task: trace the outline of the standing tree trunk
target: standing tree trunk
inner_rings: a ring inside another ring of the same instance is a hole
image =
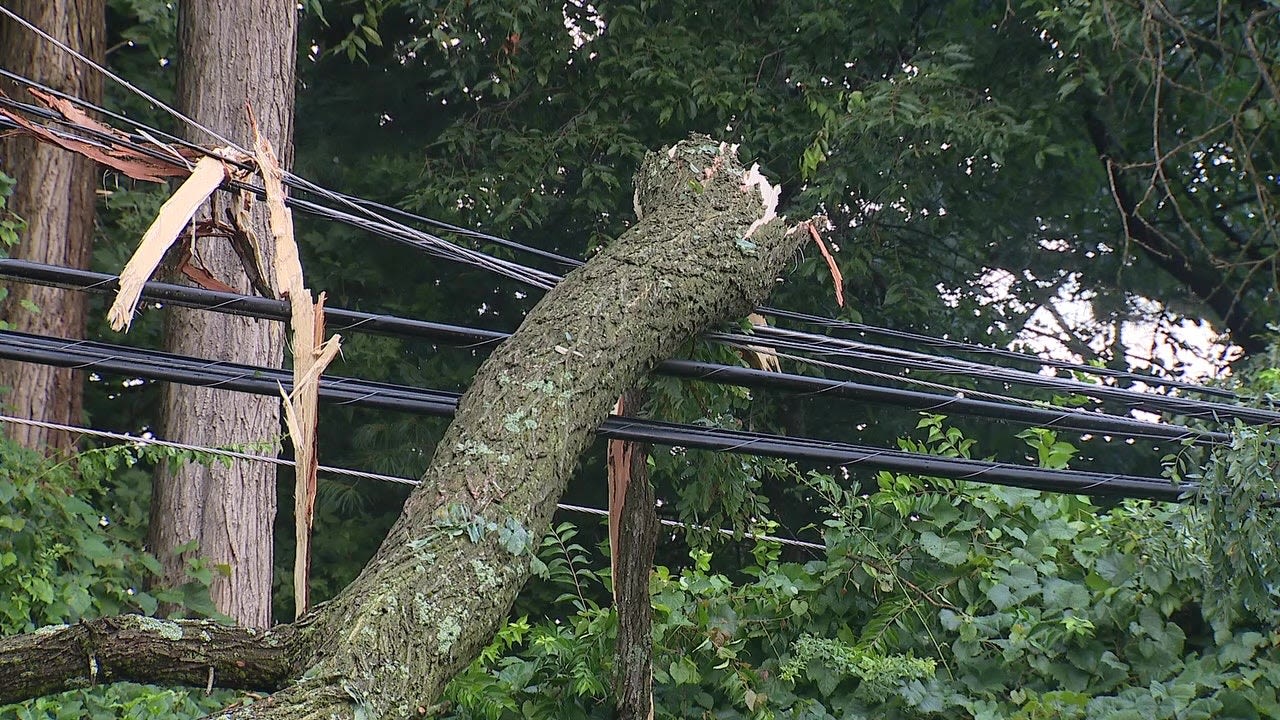
[[[18,247],[7,249],[11,257],[87,269],[92,245],[96,173],[92,162],[80,156],[29,138],[16,137],[0,142],[0,169],[18,180],[11,209],[27,222]],[[10,390],[0,398],[0,405],[17,416],[64,424],[81,423],[84,374],[61,368],[5,361],[0,363],[0,387]],[[25,27],[0,17],[0,66],[60,91],[97,103],[102,97],[101,75]],[[0,309],[0,318],[16,331],[80,339],[85,334],[86,308],[84,293],[13,282]],[[4,0],[14,12],[95,61],[103,59],[105,28],[104,0]],[[70,450],[72,436],[62,431],[13,425],[9,431],[18,443],[41,452]],[[30,101],[23,90],[6,83],[0,89],[19,100]]]
[[[211,592],[216,608],[245,626],[263,628],[271,624],[272,526],[276,508],[275,470],[273,465],[237,461],[230,465],[169,464],[157,471],[151,508],[150,547],[162,561],[166,583],[182,582],[188,558],[198,555],[217,569]],[[185,115],[244,148],[253,147],[244,105],[251,102],[264,136],[277,148],[285,168],[291,161],[295,75],[296,4],[279,0],[184,0],[179,7],[179,106]],[[276,447],[280,431],[279,400],[212,389],[169,385],[165,390],[163,427],[166,438],[196,445],[260,444]],[[277,368],[282,362],[283,329],[278,323],[171,307],[166,324],[166,351]],[[237,256],[225,239],[198,240],[193,259],[222,281],[242,292],[252,292]],[[254,211],[253,226],[270,263],[270,237],[263,212]],[[221,144],[193,127],[187,137],[203,145]],[[194,541],[195,549],[174,552]]]
[[[660,527],[655,507],[655,494],[648,471],[649,444],[623,440],[609,440],[607,452],[610,496],[610,549],[614,604],[618,625],[615,650],[615,720],[652,720],[654,714],[652,684],[653,641],[652,636],[652,601],[650,593],[650,579]],[[623,413],[635,414],[643,406],[645,393],[640,389],[625,394],[618,404]]]

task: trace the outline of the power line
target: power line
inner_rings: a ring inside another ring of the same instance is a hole
[[[131,444],[162,447],[209,455],[296,468],[296,461],[265,455],[253,454],[229,449],[188,444],[154,438],[24,418],[0,414],[0,422],[44,428]],[[415,479],[319,464],[318,471],[328,474],[416,487],[422,482]],[[741,537],[759,541],[765,541],[825,552],[825,545],[778,536],[744,532]],[[731,529],[684,523],[660,517],[659,522],[665,526],[687,530],[693,529],[717,533],[735,538],[739,537],[738,533]],[[566,511],[608,517],[609,510],[565,503],[557,503],[557,508]]]
[[[251,154],[219,134],[177,111],[76,50],[63,43],[55,37],[0,4],[0,12],[55,46],[72,57],[142,98],[152,105],[166,112],[176,118],[204,132],[226,146],[234,148],[246,154]]]
[[[1069,408],[1058,408],[1027,400],[974,391],[965,391],[911,378],[869,373],[887,379],[916,383],[992,399],[976,400],[961,394],[941,395],[881,386],[687,360],[669,360],[654,368],[657,373],[688,379],[794,393],[804,397],[830,397],[873,402],[929,412],[967,415],[1023,424],[1083,432],[1113,433],[1133,437],[1179,441],[1188,439],[1204,443],[1229,443],[1229,434]],[[508,333],[325,307],[326,325],[335,332],[357,331],[418,338],[469,348],[490,347],[509,337]],[[289,306],[283,301],[152,281],[143,286],[144,300],[286,322],[290,316]],[[116,276],[19,260],[0,259],[0,277],[99,293],[111,293],[118,285]],[[859,370],[798,356],[784,357],[843,370]]]
[[[823,317],[816,315],[774,308],[762,308],[761,313],[775,318],[866,334],[888,337],[917,345],[949,349],[972,354],[988,355],[1023,363],[1031,363],[1096,376],[1105,377],[1153,386],[1175,388],[1230,399],[1240,399],[1237,394],[1226,389],[1210,387],[1179,380],[1031,355],[1007,349],[987,346],[872,325]]]
[[[771,327],[760,326],[750,335],[734,333],[708,333],[707,338],[737,346],[763,346],[807,353],[836,356],[849,359],[997,382],[1055,390],[1120,403],[1130,408],[1222,421],[1236,419],[1252,424],[1267,424],[1280,422],[1280,412],[1144,392],[1041,375],[1024,371],[914,352],[892,347]]]
[[[128,82],[122,78],[8,9],[0,5],[0,12],[27,28],[80,62],[120,85],[162,111],[187,124],[202,131],[227,147],[234,149],[247,156],[253,155],[246,149]],[[282,170],[282,174],[295,186],[351,208],[386,226],[400,240],[399,233],[427,235],[395,221],[385,218],[370,208],[332,191],[315,184],[287,170]],[[469,258],[471,264],[547,289],[555,284],[554,280],[534,276],[522,278],[522,272],[531,269],[453,245],[454,250]],[[431,238],[441,243],[445,242],[437,238]]]
[[[211,155],[208,149],[101,106],[0,68],[0,76],[67,101],[83,109],[101,114],[135,129],[143,142],[104,133],[69,122],[50,109],[16,101],[10,98],[0,98],[0,105],[17,109],[55,123],[74,128],[77,132],[97,139],[103,143],[118,143],[158,161],[182,167],[185,161],[175,156],[164,144],[174,145],[202,155]],[[335,198],[348,205],[353,204],[440,229],[457,236],[466,237],[542,258],[570,268],[581,265],[582,261],[487,233],[407,211],[389,205],[320,187],[320,197]],[[292,174],[285,174],[284,184],[290,188],[314,194],[310,183]],[[348,224],[369,223],[344,212],[341,216],[330,219]],[[229,187],[250,191],[261,197],[262,189],[244,183],[232,182]],[[220,159],[246,171],[255,170],[250,164],[227,158]],[[306,202],[303,211],[322,208],[329,214],[334,209]],[[381,235],[386,228],[375,223],[376,231],[361,224],[362,228]],[[16,124],[0,118],[0,126],[16,128]],[[46,127],[49,131],[64,137],[78,137]]]
[[[285,183],[294,189],[301,189],[354,209],[353,213],[292,196],[285,198],[286,205],[302,212],[355,227],[445,259],[486,270],[543,290],[553,287],[561,276],[451,243],[433,234],[404,225],[381,216],[347,196],[325,189],[290,173]],[[180,155],[94,129],[72,124],[76,133],[68,133],[46,125],[42,129],[60,138],[91,143],[103,149],[123,146],[159,162],[175,167],[190,169]],[[0,106],[12,107],[50,119],[61,124],[67,124],[50,111],[0,97]],[[228,189],[250,192],[259,197],[265,196],[261,187],[234,179],[225,184]],[[0,127],[20,128],[13,120],[0,117]],[[185,147],[193,148],[206,155],[210,154],[208,150],[184,142]],[[0,71],[7,76],[12,73]]]
[[[358,204],[347,198],[341,197],[334,193],[295,176],[291,176],[306,189],[321,195],[329,199],[336,200],[342,203],[358,208]],[[382,221],[391,228],[392,232],[388,234],[384,226],[384,234],[394,238],[404,240],[405,238],[398,236],[398,231],[406,231],[412,235],[421,235],[426,236],[426,233],[419,233],[398,223],[392,222],[378,216],[365,208],[365,213],[373,216],[375,220]],[[488,264],[496,261],[492,258],[476,253],[474,257],[464,259],[463,261],[470,260],[471,264],[475,264],[486,269],[495,269]],[[435,242],[428,242],[428,246],[434,246],[436,250],[440,250],[440,244],[449,248],[446,252],[465,251],[465,250],[449,243],[445,243],[438,238],[427,236],[427,240]],[[317,207],[312,209],[320,213],[336,213],[332,208]],[[522,271],[531,269],[516,264],[515,267]],[[821,336],[807,336],[813,339],[821,341]],[[765,335],[769,334],[770,330],[766,328],[761,330]],[[885,359],[877,357],[872,359],[882,363]],[[144,95],[150,102],[156,102],[154,99]],[[177,113],[170,108],[164,107],[168,112]],[[413,240],[417,241],[423,239],[415,236]],[[345,219],[350,223],[353,219],[349,217]],[[803,347],[797,347],[796,349],[803,350],[808,349]],[[528,278],[521,278],[517,276],[517,279],[523,279],[528,282]],[[766,338],[764,345],[770,341]],[[1076,392],[1084,392],[1077,388]],[[775,339],[772,341],[776,344],[778,341]],[[498,272],[504,271],[499,267]],[[899,364],[904,361],[898,359]],[[112,76],[113,79],[119,80],[119,79]],[[1215,413],[1212,417],[1218,417]],[[994,366],[983,366],[989,368]],[[179,113],[177,116],[182,117]],[[1092,388],[1092,386],[1084,386]],[[504,272],[510,276],[512,275]]]
[[[746,453],[830,465],[847,466],[1006,485],[1058,492],[1133,497],[1170,501],[1187,499],[1195,485],[1176,486],[1161,478],[1069,470],[1061,470],[966,459],[931,456],[836,442],[626,418],[609,418],[596,433],[603,437],[680,447]],[[64,341],[8,331],[0,333],[0,356],[8,359],[275,396],[292,385],[291,376],[282,370],[206,360],[85,341]],[[320,382],[319,396],[324,401],[448,417],[456,410],[458,394],[325,375]]]

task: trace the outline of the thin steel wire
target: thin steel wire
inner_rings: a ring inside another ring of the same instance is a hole
[[[195,445],[153,438],[56,423],[0,414],[0,422],[55,430],[132,444],[162,447],[210,455],[271,464],[279,466],[296,467],[296,461],[271,456],[254,454],[222,448]],[[320,465],[317,470],[329,474],[416,487],[421,484],[419,480],[339,467]],[[759,541],[765,541],[825,552],[824,545],[779,536],[743,533],[741,537]],[[687,524],[660,517],[659,522],[665,526],[687,530],[693,529],[718,533],[731,537],[739,537],[734,530],[694,524]],[[557,502],[557,508],[567,511],[608,517],[608,510]]]

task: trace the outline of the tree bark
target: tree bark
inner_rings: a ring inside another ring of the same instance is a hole
[[[164,567],[163,582],[183,582],[188,559],[196,554],[219,569],[210,591],[216,607],[245,627],[265,628],[271,624],[272,526],[276,509],[276,473],[272,465],[237,461],[230,466],[188,464],[160,467],[154,482],[149,543]],[[297,9],[294,3],[277,0],[186,0],[179,5],[179,106],[185,115],[244,148],[253,147],[244,105],[251,102],[264,136],[275,146],[285,167],[291,162],[292,146]],[[162,425],[167,438],[196,445],[261,444],[277,447],[280,432],[279,399],[169,384],[165,390]],[[223,360],[277,367],[282,363],[283,327],[275,322],[175,308],[167,311],[166,351]],[[223,239],[198,241],[194,258],[216,277],[242,292],[253,292],[236,254]],[[254,211],[253,224],[269,264],[271,248],[264,212]],[[206,145],[222,144],[195,128],[188,128],[188,138]],[[195,541],[195,550],[175,552]]]
[[[18,180],[10,208],[28,224],[18,247],[7,250],[13,258],[87,269],[92,247],[96,175],[92,161],[30,138],[14,137],[0,142],[0,169]],[[64,368],[0,361],[0,387],[10,390],[0,398],[0,405],[18,416],[62,424],[81,424],[84,374]],[[0,17],[0,66],[60,91],[94,102],[101,101],[102,75],[24,27]],[[86,301],[83,293],[27,284],[11,283],[0,310],[0,318],[18,331],[76,339],[85,337]],[[105,51],[105,0],[7,0],[6,7],[93,60],[101,61]],[[23,446],[45,453],[71,450],[73,439],[67,432],[10,424],[10,436]],[[20,101],[31,102],[25,91],[6,82],[0,89]]]
[[[742,317],[767,297],[780,270],[805,240],[801,233],[788,233],[772,215],[760,186],[743,184],[747,175],[728,148],[698,136],[667,152],[649,154],[637,175],[637,204],[643,218],[618,240],[555,287],[479,370],[423,479],[374,558],[354,582],[290,636],[278,628],[296,682],[249,708],[227,708],[218,718],[383,718],[424,716],[437,701],[446,683],[476,657],[503,621],[529,572],[528,562],[585,447],[619,395],[690,338],[718,321]],[[135,644],[134,654],[146,654],[153,640]]]
[[[405,717],[423,714],[437,701],[446,683],[472,660],[498,629],[527,576],[529,555],[547,529],[556,504],[592,435],[620,395],[692,336],[725,319],[743,317],[769,294],[782,267],[804,241],[800,233],[787,234],[777,219],[750,230],[766,214],[760,188],[744,186],[745,173],[730,150],[700,137],[647,157],[636,177],[639,223],[551,291],[479,370],[419,487],[408,500],[400,518],[361,576],[324,608],[303,641],[315,658],[303,679],[247,712],[231,711],[230,718],[359,717]]]
[[[210,682],[219,687],[260,690],[278,690],[296,673],[289,651],[297,631],[290,625],[267,632],[228,626],[207,620],[164,621],[135,614],[43,628],[35,633],[0,639],[0,705],[97,684],[128,681],[175,685],[204,686]]]
[[[614,603],[618,626],[615,648],[615,719],[620,720],[651,720],[654,715],[652,685],[653,670],[652,605],[649,584],[660,526],[655,507],[655,494],[648,471],[648,444],[612,439],[608,445],[611,522],[615,500],[620,494],[616,535],[611,533],[611,547]],[[643,391],[633,391],[626,394],[620,405],[625,409],[638,409],[642,404]]]

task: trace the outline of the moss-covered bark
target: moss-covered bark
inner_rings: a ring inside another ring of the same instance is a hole
[[[766,297],[779,271],[802,241],[775,220],[751,230],[767,211],[760,187],[743,185],[747,175],[730,148],[696,137],[668,151],[650,154],[636,176],[639,223],[551,291],[478,373],[420,486],[374,559],[354,583],[323,610],[308,636],[317,660],[302,682],[281,694],[281,717],[324,716],[354,717],[357,707],[372,717],[405,717],[420,713],[436,701],[446,683],[492,638],[528,574],[528,554],[549,523],[554,507],[591,436],[622,393],[690,337],[723,320],[743,316]]]

